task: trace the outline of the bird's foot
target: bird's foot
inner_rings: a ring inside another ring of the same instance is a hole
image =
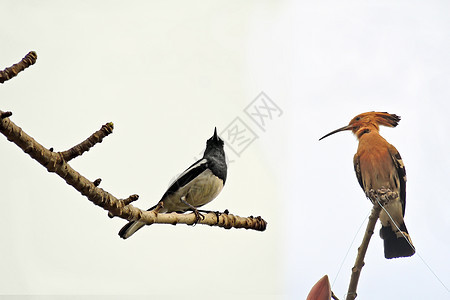
[[[201,214],[199,212],[195,207],[186,201],[186,196],[184,196],[180,198],[180,201],[185,204],[185,205],[189,207],[188,211],[189,210],[193,211],[194,215],[195,213],[196,220],[193,225],[195,225],[201,220],[205,219],[205,217]]]
[[[196,220],[193,225],[196,225],[200,220],[204,220],[205,218],[205,216],[201,214],[198,210],[194,208],[193,210],[192,208],[193,213],[195,214]]]
[[[398,193],[394,192],[393,192],[389,189],[383,187],[377,190],[371,189],[368,191],[367,196],[374,204],[378,202],[383,206],[387,205],[391,200],[395,200],[398,196]]]
[[[214,211],[203,210],[199,210],[200,212],[207,213],[214,213],[216,216],[216,222],[219,223],[219,219],[220,215],[224,214],[227,215],[229,214],[229,212],[227,208],[224,212]]]

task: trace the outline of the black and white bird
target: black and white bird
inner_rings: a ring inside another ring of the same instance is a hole
[[[202,206],[212,201],[221,191],[225,183],[227,175],[227,168],[224,149],[224,142],[217,134],[216,127],[213,136],[207,140],[206,147],[203,157],[192,165],[181,174],[177,178],[164,194],[158,204],[147,210],[150,211],[155,209],[160,213],[183,212],[191,210],[195,212],[198,218],[199,214],[197,208]],[[124,239],[128,238],[145,225],[145,223],[140,221],[131,221],[119,231],[119,236]]]

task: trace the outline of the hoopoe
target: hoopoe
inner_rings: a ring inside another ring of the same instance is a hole
[[[320,140],[333,134],[341,131],[350,130],[355,134],[359,141],[357,152],[354,156],[354,167],[358,181],[366,195],[373,203],[376,199],[370,199],[370,190],[389,189],[397,194],[396,198],[389,201],[384,208],[388,211],[389,215],[382,209],[380,213],[380,219],[382,226],[379,234],[384,241],[384,253],[386,259],[401,257],[408,257],[413,255],[415,251],[404,222],[405,206],[406,202],[406,174],[404,165],[401,157],[397,149],[386,141],[379,133],[379,126],[397,127],[400,117],[396,115],[383,112],[366,112],[358,115],[352,119],[348,125],[333,131],[322,137]],[[392,224],[391,216],[396,224]]]

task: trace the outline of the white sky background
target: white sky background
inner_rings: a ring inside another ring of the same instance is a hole
[[[187,300],[196,297],[263,299],[305,299],[312,285],[326,273],[333,282],[351,242],[371,208],[354,176],[352,159],[358,144],[348,131],[317,142],[321,136],[348,123],[358,113],[375,110],[396,113],[403,118],[396,129],[381,128],[381,134],[401,152],[408,174],[406,224],[419,254],[407,259],[385,260],[377,226],[367,254],[358,289],[360,299],[445,299],[450,295],[419,258],[420,254],[446,285],[450,287],[449,148],[449,59],[450,7],[446,1],[346,1],[342,2],[314,1],[231,1],[87,2],[31,1],[24,3],[3,0],[0,36],[0,70],[20,60],[30,49],[38,52],[38,63],[0,87],[0,109],[13,111],[12,120],[45,146],[61,151],[73,146],[111,120],[115,125],[114,133],[70,165],[89,179],[103,178],[101,187],[120,198],[139,193],[138,207],[146,209],[158,201],[172,179],[197,159],[216,125],[221,132],[238,116],[260,136],[238,157],[226,149],[232,160],[224,192],[204,209],[225,210],[242,216],[261,215],[269,222],[266,232],[217,228],[157,225],[145,228],[124,242],[116,234],[126,221],[108,218],[106,211],[92,204],[56,175],[48,172],[14,145],[0,138],[2,206],[0,220],[3,232],[0,250],[0,294],[154,295],[168,299],[187,294]],[[243,109],[263,90],[284,112],[269,122],[264,133],[245,114]],[[365,221],[332,288],[344,300],[357,249],[366,225]]]

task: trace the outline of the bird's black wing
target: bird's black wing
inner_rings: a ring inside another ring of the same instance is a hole
[[[391,145],[389,145],[389,152],[393,161],[395,167],[397,172],[400,184],[400,200],[402,204],[402,209],[403,217],[405,213],[406,201],[406,172],[404,164],[402,159],[399,153],[395,147]]]
[[[193,164],[181,174],[179,176],[170,186],[161,199],[162,200],[168,195],[175,193],[178,189],[184,186],[190,182],[200,174],[208,168],[208,160],[203,158]]]
[[[365,192],[365,189],[363,183],[360,166],[360,160],[358,155],[356,154],[355,153],[353,161],[354,163],[354,168],[357,178],[358,181],[360,185],[364,192]]]

